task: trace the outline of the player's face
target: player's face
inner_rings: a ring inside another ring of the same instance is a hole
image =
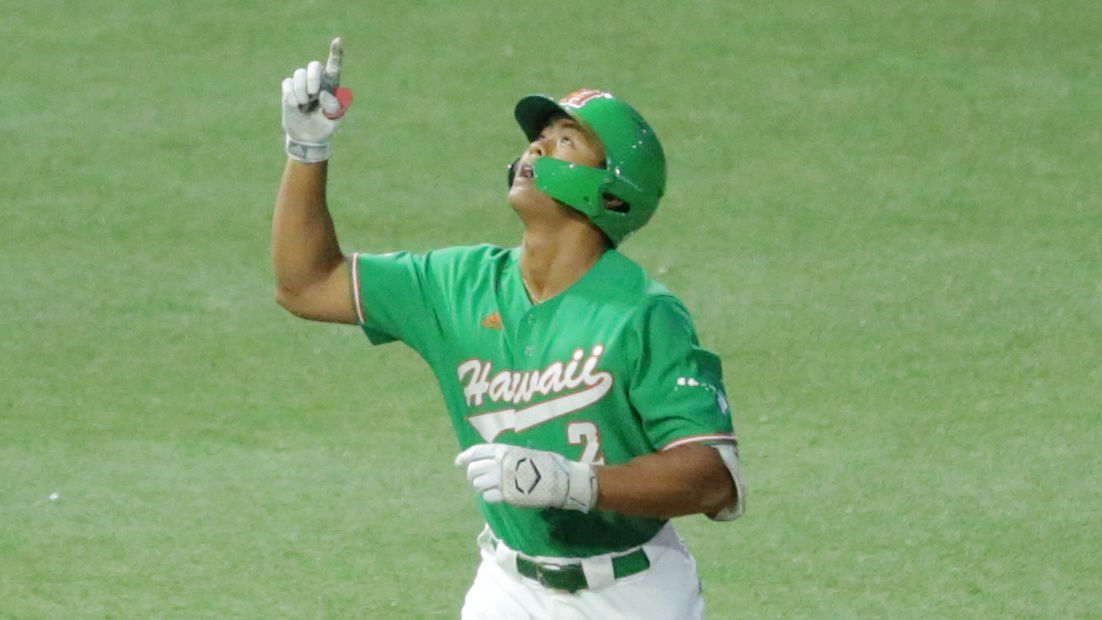
[[[509,192],[509,200],[515,206],[532,201],[554,203],[553,199],[537,189],[534,177],[534,163],[540,157],[551,157],[565,161],[591,167],[603,167],[605,160],[604,150],[599,141],[569,117],[560,115],[552,118],[539,137],[530,144],[521,157],[518,163],[514,180]]]

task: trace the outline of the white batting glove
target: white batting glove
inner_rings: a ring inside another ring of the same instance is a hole
[[[329,56],[324,69],[319,61],[312,61],[304,68],[297,69],[292,76],[282,81],[282,126],[286,134],[285,149],[291,158],[307,163],[315,163],[327,160],[331,156],[330,139],[339,127],[343,116],[352,102],[352,92],[348,89],[339,87],[343,52],[341,40],[338,36],[331,43]]]
[[[501,444],[477,444],[459,454],[454,461],[457,466],[465,467],[468,480],[472,487],[487,503],[505,502],[514,506],[537,508],[562,508],[587,512],[595,506],[598,496],[598,483],[595,469],[590,465],[568,460],[556,453]]]

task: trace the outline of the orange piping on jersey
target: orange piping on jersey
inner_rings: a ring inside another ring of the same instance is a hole
[[[358,320],[361,326],[365,323],[365,319],[360,292],[359,279],[359,260],[358,262],[359,253],[352,254],[352,272],[353,294]]]
[[[688,444],[713,441],[738,444],[738,440],[736,435],[724,433],[725,434],[706,434],[684,437],[673,441],[659,450],[665,451]]]

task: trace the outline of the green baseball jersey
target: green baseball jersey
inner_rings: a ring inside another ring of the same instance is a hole
[[[413,348],[428,362],[439,382],[462,450],[477,443],[501,443],[557,452],[572,460],[612,465],[623,464],[636,457],[694,442],[734,442],[732,423],[724,391],[719,357],[700,347],[691,318],[681,302],[665,288],[649,279],[641,267],[615,250],[608,250],[581,279],[562,293],[536,306],[530,301],[520,271],[521,250],[485,245],[442,249],[421,255],[401,252],[381,255],[356,254],[352,262],[353,290],[362,328],[374,344],[400,340]],[[481,510],[492,531],[510,547],[532,556],[583,557],[622,550],[647,542],[666,521],[597,510],[586,513],[557,509],[531,509],[480,501]]]

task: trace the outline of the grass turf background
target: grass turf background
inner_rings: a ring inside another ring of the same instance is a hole
[[[358,100],[335,146],[329,198],[345,248],[379,252],[478,242],[515,243],[520,229],[504,202],[504,166],[524,146],[510,110],[521,94],[596,86],[617,92],[642,109],[662,136],[670,159],[670,191],[653,223],[623,248],[687,301],[703,339],[724,358],[750,492],[749,513],[734,525],[678,520],[701,565],[711,617],[1086,617],[1099,612],[1102,370],[1102,203],[1098,173],[1102,143],[1102,29],[1092,2],[580,2],[510,6],[497,3],[67,2],[3,3],[0,183],[0,618],[454,618],[476,565],[477,512],[451,459],[456,447],[428,368],[398,345],[371,349],[354,329],[299,322],[274,305],[266,235],[281,167],[277,82],[309,58],[321,58],[333,33],[347,40],[346,81]]]

